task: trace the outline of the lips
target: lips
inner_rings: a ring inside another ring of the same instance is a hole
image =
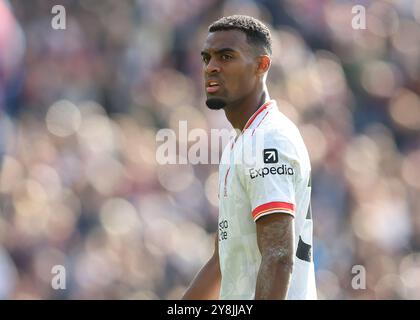
[[[218,85],[216,86],[207,87],[206,90],[208,93],[214,93],[218,91],[220,87]]]
[[[220,88],[221,87],[219,82],[215,80],[208,80],[206,83],[206,89],[207,93],[213,93],[217,92]]]

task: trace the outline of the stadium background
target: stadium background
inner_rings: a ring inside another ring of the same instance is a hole
[[[273,63],[268,82],[272,97],[278,100],[282,111],[298,124],[310,152],[313,170],[314,251],[319,299],[420,299],[420,150],[420,0],[358,1],[296,0],[280,1],[156,0],[10,1],[0,0],[0,153],[2,157],[0,176],[0,299],[177,299],[211,253],[217,218],[217,165],[158,165],[155,158],[157,129],[172,128],[177,132],[178,120],[188,120],[188,128],[230,128],[222,112],[211,112],[205,108],[200,53],[208,24],[223,15],[238,13],[253,15],[267,22],[272,30],[274,45]],[[367,8],[367,30],[351,29],[352,7],[358,3]],[[55,264],[66,267],[66,291],[51,288],[51,269]],[[53,30],[51,8],[57,4],[65,5],[67,30]],[[366,268],[366,290],[356,290],[351,287],[354,264]]]

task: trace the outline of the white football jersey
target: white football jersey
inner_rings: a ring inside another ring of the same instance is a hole
[[[317,299],[312,251],[312,217],[310,205],[311,189],[311,170],[309,156],[302,138],[296,126],[284,115],[279,110],[274,100],[270,100],[260,107],[248,121],[242,133],[225,148],[219,166],[219,217],[218,226],[220,266],[222,275],[220,299],[254,299],[257,277],[261,260],[261,255],[257,244],[256,227],[256,220],[263,216],[274,213],[287,214],[294,216],[295,247],[294,264],[287,299]]]

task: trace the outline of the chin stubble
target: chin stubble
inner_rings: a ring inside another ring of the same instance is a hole
[[[218,110],[223,109],[226,105],[226,103],[224,99],[218,98],[209,98],[206,100],[206,104],[208,107],[209,108],[213,110]]]

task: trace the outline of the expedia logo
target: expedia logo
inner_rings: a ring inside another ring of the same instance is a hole
[[[263,178],[267,175],[269,174],[276,175],[276,174],[281,175],[294,175],[294,171],[292,167],[288,167],[284,164],[278,167],[272,167],[268,168],[264,167],[265,168],[255,169],[253,168],[249,169],[250,178],[252,179],[256,178],[260,176]]]
[[[263,155],[264,163],[278,163],[278,151],[275,149],[264,149],[263,151]]]

